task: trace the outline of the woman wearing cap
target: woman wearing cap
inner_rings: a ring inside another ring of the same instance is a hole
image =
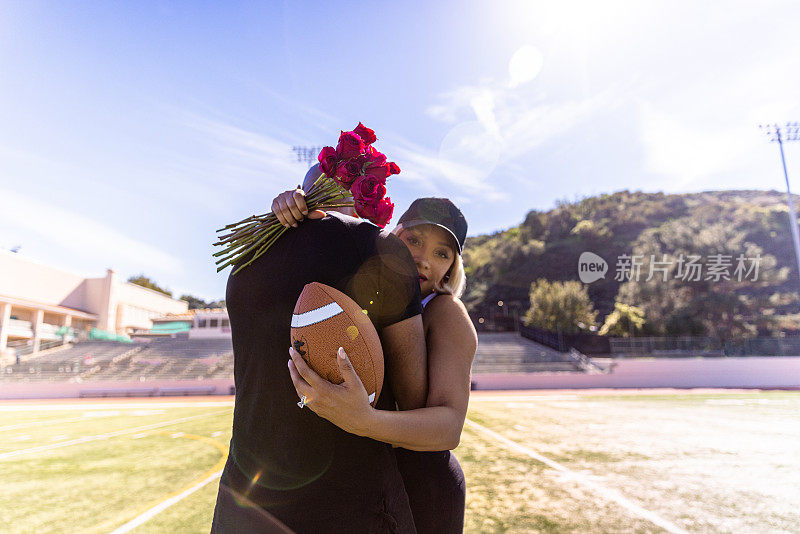
[[[423,307],[423,319],[428,351],[429,386],[426,407],[414,410],[390,412],[371,408],[364,387],[337,388],[333,394],[318,399],[307,406],[346,431],[394,445],[399,468],[404,480],[418,532],[450,533],[463,531],[465,500],[465,484],[463,472],[451,450],[458,445],[466,414],[470,388],[470,370],[477,346],[477,335],[460,297],[466,284],[461,253],[467,233],[467,223],[459,209],[446,198],[421,198],[416,200],[402,216],[393,232],[408,246],[418,270]],[[271,208],[285,226],[296,226],[307,212],[302,189],[279,194]],[[297,353],[293,351],[290,372],[296,388],[302,388],[313,400],[314,390],[302,377],[313,372]],[[321,218],[323,213],[308,214],[312,218]]]

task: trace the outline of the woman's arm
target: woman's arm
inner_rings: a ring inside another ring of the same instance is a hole
[[[328,382],[317,375],[294,350],[290,349],[292,360],[288,363],[293,382],[300,396],[306,395],[309,400],[307,406],[324,418],[349,432],[413,450],[430,451],[453,449],[458,445],[468,405],[470,385],[470,369],[477,345],[477,335],[462,303],[451,296],[443,295],[431,301],[426,310],[429,380],[428,398],[425,408],[398,412],[377,410],[370,406],[366,392],[347,358],[338,357],[337,361],[345,381],[340,386]]]

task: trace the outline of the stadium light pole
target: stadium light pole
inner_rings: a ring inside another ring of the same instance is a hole
[[[800,232],[798,228],[797,218],[791,194],[783,147],[783,142],[800,141],[800,123],[796,122],[786,122],[782,132],[781,125],[775,123],[773,124],[760,125],[760,128],[769,136],[770,142],[778,142],[780,154],[787,190],[787,197],[789,209],[790,224],[798,267],[798,274],[800,277]]]
[[[293,146],[292,149],[296,157],[298,162],[306,162],[309,166],[317,162],[317,156],[322,149],[322,147],[310,146]]]

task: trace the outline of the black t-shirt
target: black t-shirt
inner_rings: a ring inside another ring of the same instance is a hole
[[[232,331],[236,396],[230,454],[221,482],[242,493],[289,524],[298,504],[341,510],[379,501],[387,488],[400,480],[390,445],[345,432],[306,408],[297,407],[298,397],[288,370],[291,316],[297,299],[305,284],[315,281],[334,287],[351,297],[365,310],[380,334],[383,328],[421,313],[418,275],[412,257],[403,243],[395,236],[371,223],[336,213],[332,213],[322,219],[308,221],[284,233],[264,255],[228,279],[226,300]],[[386,374],[377,408],[393,409],[395,400]]]

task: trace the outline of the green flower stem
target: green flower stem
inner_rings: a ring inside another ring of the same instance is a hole
[[[259,229],[262,223],[252,223],[244,228],[240,230],[224,236],[220,236],[218,242],[214,245],[221,245],[227,242],[240,239],[246,236],[251,235]]]
[[[237,268],[232,274],[233,275],[247,266],[253,262],[270,248],[273,243],[286,231],[289,230],[285,227],[281,226],[280,230],[279,230],[275,236],[274,236],[258,250],[254,256],[246,263]]]
[[[250,264],[266,252],[288,228],[279,223],[274,213],[269,212],[259,215],[254,215],[235,223],[227,225],[216,232],[229,231],[220,237],[214,245],[225,246],[223,250],[213,253],[214,257],[222,256],[214,263],[218,264],[225,262],[217,268],[217,273],[229,265],[235,264],[242,260],[246,255],[255,250],[253,257],[246,263],[236,268],[233,275]],[[309,211],[316,209],[325,209],[343,207],[354,207],[354,202],[349,199],[351,194],[332,179],[322,174],[308,190],[305,199]]]
[[[272,231],[272,227],[262,227],[259,232],[255,233],[254,235],[247,239],[238,240],[231,243],[224,249],[214,253],[213,256],[217,257],[218,256],[233,254],[239,249],[255,241],[257,242],[265,237]],[[216,262],[224,261],[225,257]]]
[[[272,228],[267,229],[263,236],[253,242],[246,242],[241,244],[240,247],[248,247],[241,251],[242,252],[237,252],[235,256],[230,259],[225,263],[217,268],[217,272],[234,263],[270,237],[271,232]],[[218,262],[227,259],[225,258],[221,258]]]
[[[221,229],[215,230],[218,232],[223,231],[227,229],[232,228],[241,224],[252,220],[258,216],[254,215],[235,223],[229,224],[224,227]]]

